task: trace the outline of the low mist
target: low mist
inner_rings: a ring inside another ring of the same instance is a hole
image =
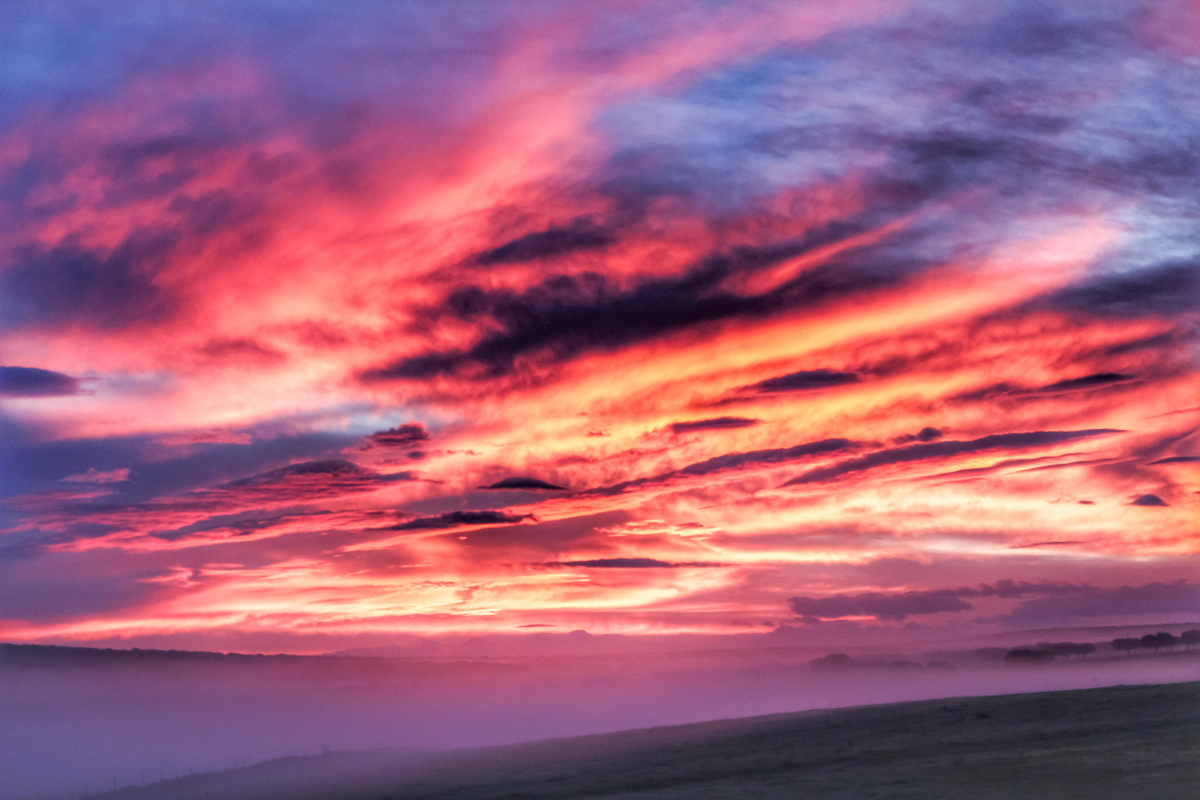
[[[88,664],[68,659],[8,660],[0,667],[0,783],[3,800],[40,796],[73,797],[195,773],[245,766],[275,757],[378,747],[437,749],[485,745],[801,710],[935,698],[1200,679],[1200,662],[1186,651],[1163,657],[1111,657],[1068,660],[1046,665],[1013,665],[966,654],[952,662],[846,659],[813,663],[814,653],[780,650],[597,657],[436,659],[262,656],[223,657],[143,656]]]

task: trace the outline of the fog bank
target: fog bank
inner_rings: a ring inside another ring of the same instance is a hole
[[[845,670],[814,667],[812,652],[785,649],[752,653],[680,653],[657,656],[442,660],[332,657],[176,656],[28,662],[10,658],[4,665],[0,693],[0,772],[4,800],[47,794],[75,796],[189,774],[248,765],[275,757],[377,747],[432,749],[477,746],[781,712],[955,696],[998,694],[1138,683],[1165,683],[1200,679],[1200,653],[1068,661],[1037,667],[1015,667],[963,658],[957,664],[932,667],[915,662],[857,661]]]

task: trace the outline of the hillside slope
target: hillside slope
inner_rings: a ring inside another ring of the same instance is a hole
[[[720,721],[435,754],[414,759],[413,752],[385,751],[278,760],[248,768],[181,779],[105,794],[106,800],[325,800],[375,799],[594,798],[883,798],[1153,798],[1189,800],[1200,795],[1200,682],[915,702]]]

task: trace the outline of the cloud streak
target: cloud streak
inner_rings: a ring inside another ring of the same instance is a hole
[[[1077,431],[1040,431],[1024,433],[995,434],[968,441],[942,441],[911,445],[906,447],[881,450],[858,458],[846,460],[828,467],[811,470],[786,482],[783,486],[793,486],[834,480],[846,474],[861,472],[878,467],[922,461],[954,458],[962,455],[1001,450],[1018,450],[1043,447],[1076,440],[1122,432],[1109,428]]]

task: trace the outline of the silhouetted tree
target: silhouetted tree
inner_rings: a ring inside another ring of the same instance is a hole
[[[1048,649],[1055,657],[1061,656],[1068,657],[1073,654],[1075,644],[1071,642],[1059,642],[1044,646],[1044,649]]]
[[[1137,638],[1117,638],[1112,641],[1111,645],[1113,649],[1126,651],[1127,656],[1131,654],[1132,650],[1137,649],[1143,646],[1141,640]]]
[[[1180,639],[1167,632],[1161,632],[1154,634],[1148,634],[1141,637],[1141,643],[1143,647],[1153,648],[1155,652],[1164,647],[1170,649],[1180,643]]]
[[[1180,643],[1180,639],[1176,637],[1168,632],[1160,632],[1155,634],[1155,638],[1158,643],[1159,647],[1164,647],[1168,649],[1171,649]]]
[[[1181,636],[1181,640],[1189,650],[1194,645],[1200,643],[1200,630],[1193,630],[1184,631]]]

